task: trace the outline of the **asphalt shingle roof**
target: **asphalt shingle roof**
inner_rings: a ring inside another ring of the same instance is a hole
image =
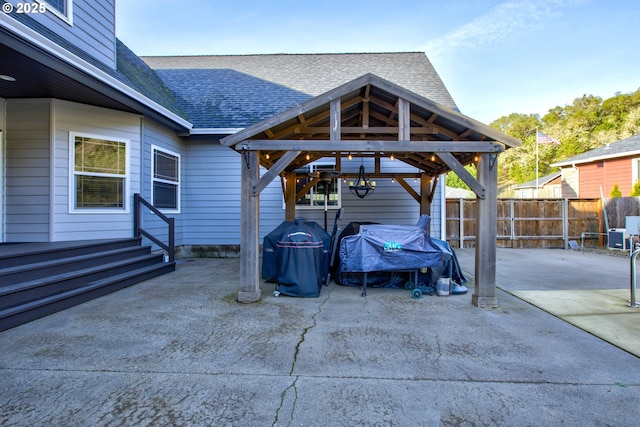
[[[563,166],[578,163],[585,163],[596,160],[619,157],[640,153],[640,135],[635,135],[616,142],[588,151],[559,162],[554,163],[550,166]]]
[[[166,85],[170,87],[174,98],[181,109],[186,112],[194,128],[243,128],[250,124],[274,115],[292,106],[309,99],[310,95],[261,79],[229,69],[157,69],[156,72]]]
[[[328,91],[368,73],[373,74],[450,108],[457,109],[452,98],[425,54],[420,52],[400,53],[316,54],[235,55],[229,56],[170,56],[142,58],[157,74],[171,91],[173,97],[196,128],[231,128],[246,127],[313,97]]]
[[[21,22],[170,111],[188,120],[197,128],[244,128],[362,76],[371,73],[442,105],[458,110],[455,103],[426,55],[421,52],[387,53],[238,55],[138,57],[120,41],[116,40],[117,69],[111,68],[25,14],[14,16]]]
[[[535,188],[539,186],[543,186],[547,184],[557,178],[562,174],[560,172],[556,172],[551,174],[520,184],[515,187],[516,189],[531,188]]]

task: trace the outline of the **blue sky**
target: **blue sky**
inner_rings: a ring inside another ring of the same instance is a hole
[[[537,113],[542,115],[555,106],[562,106],[585,94],[609,98],[617,92],[628,93],[640,88],[640,6],[636,0],[352,0],[295,0],[116,0],[117,13],[116,28],[118,37],[138,55],[173,55],[380,52],[426,52],[463,114],[488,124],[499,117],[512,113]]]

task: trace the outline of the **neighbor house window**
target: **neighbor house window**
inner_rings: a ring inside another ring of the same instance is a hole
[[[52,11],[56,15],[66,21],[70,24],[72,23],[72,8],[73,0],[38,0],[38,2],[46,5],[48,9]]]
[[[159,209],[179,212],[180,208],[180,155],[152,146],[152,197],[153,205]]]
[[[83,211],[126,211],[126,205],[128,176],[128,142],[126,141],[87,135],[71,134],[71,167],[73,174],[71,181],[71,210],[76,212]]]
[[[634,185],[636,181],[640,181],[640,158],[635,158],[637,159],[632,159],[632,185]]]
[[[341,208],[341,186],[338,178],[334,178],[329,182],[317,182],[314,186],[309,189],[301,199],[297,201],[296,206],[304,208],[324,208],[325,202],[325,186],[328,185],[327,206],[330,208]],[[313,180],[313,175],[323,172],[330,172],[335,170],[335,163],[314,162],[301,169],[296,170],[297,175],[296,188],[296,192],[302,190],[309,182]]]

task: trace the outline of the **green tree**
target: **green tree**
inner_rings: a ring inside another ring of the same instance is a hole
[[[508,116],[504,116],[490,124],[490,126],[514,137],[523,142],[521,146],[507,150],[500,155],[499,163],[499,181],[503,184],[514,184],[526,182],[535,178],[535,130],[541,126],[539,116],[535,114],[528,115],[513,113]]]
[[[529,181],[535,179],[536,163],[536,143],[535,132],[536,128],[561,142],[561,144],[542,144],[538,146],[538,164],[539,176],[544,176],[555,171],[549,165],[633,135],[640,134],[640,89],[632,93],[624,94],[618,93],[613,97],[606,99],[586,94],[573,100],[569,105],[552,107],[541,119],[538,115],[513,113],[495,120],[491,126],[522,141],[521,146],[507,150],[499,156],[499,184],[504,187]]]
[[[632,190],[630,194],[630,197],[635,197],[640,196],[640,180],[639,180],[635,182],[632,188]]]
[[[466,183],[454,172],[449,172],[446,176],[446,186],[454,188],[461,188],[465,189],[470,190]],[[475,177],[477,177],[477,172],[476,168],[474,164],[471,164],[464,167],[469,172]]]
[[[610,197],[613,198],[617,198],[622,197],[622,193],[619,188],[619,184],[615,183],[610,193]]]

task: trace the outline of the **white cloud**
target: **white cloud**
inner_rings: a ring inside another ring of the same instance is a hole
[[[508,0],[490,10],[485,14],[443,36],[426,43],[420,50],[424,50],[432,59],[444,56],[459,50],[469,48],[480,48],[511,37],[516,34],[526,30],[530,30],[537,27],[546,20],[558,15],[560,7],[581,3],[583,0],[541,0],[537,1],[525,0]]]

